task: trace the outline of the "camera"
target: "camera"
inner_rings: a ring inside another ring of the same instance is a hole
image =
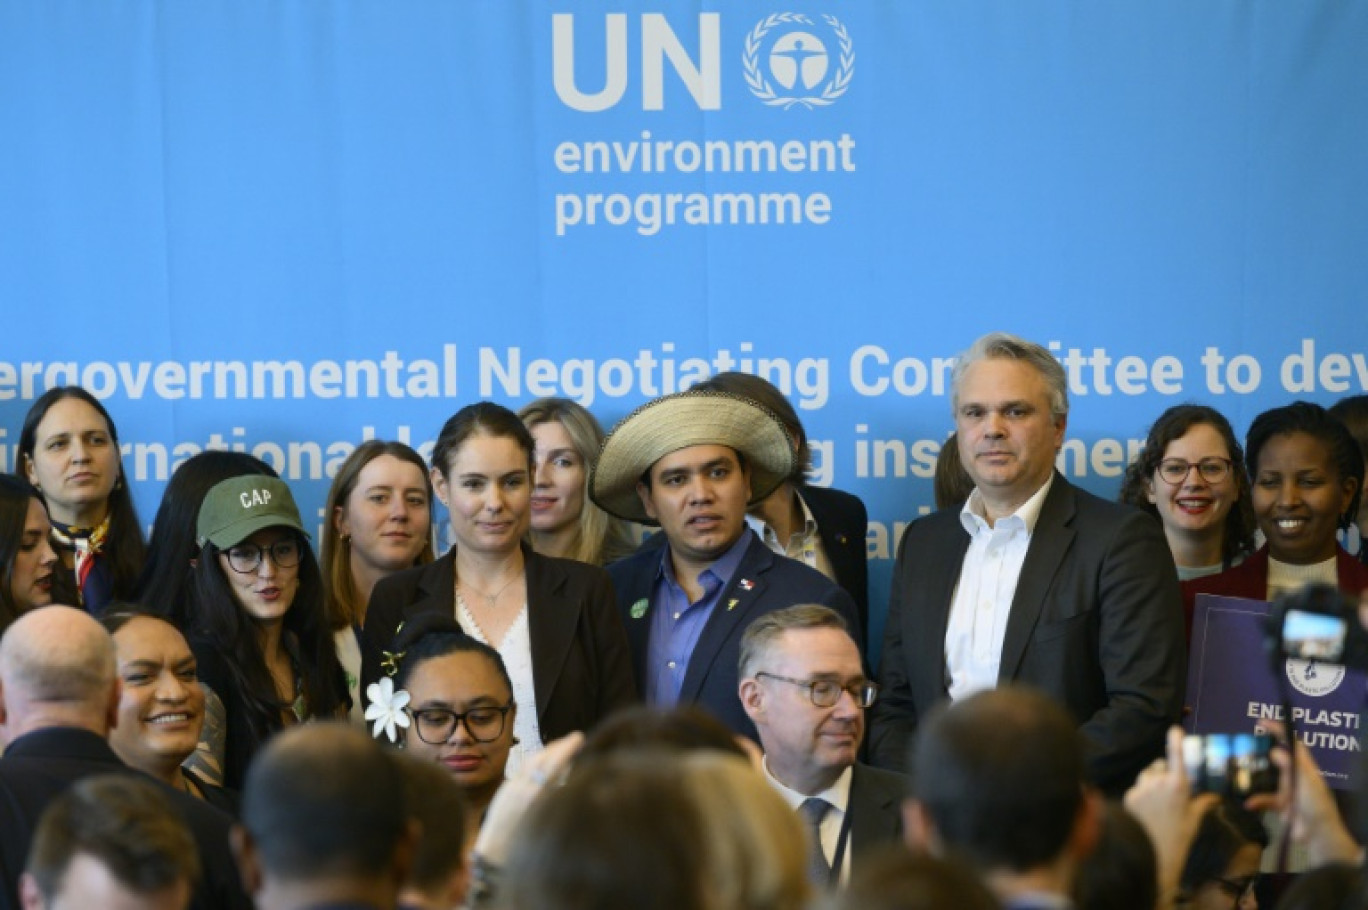
[[[1240,801],[1255,793],[1276,792],[1278,784],[1278,769],[1271,761],[1272,735],[1265,733],[1187,735],[1184,739],[1183,750],[1184,763],[1194,793],[1211,792]]]
[[[1275,599],[1269,617],[1268,644],[1276,666],[1286,659],[1295,659],[1339,665],[1368,671],[1368,636],[1358,618],[1358,603],[1331,586],[1312,585],[1294,593],[1282,595]]]

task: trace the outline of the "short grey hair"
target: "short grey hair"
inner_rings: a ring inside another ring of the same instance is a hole
[[[1005,332],[995,332],[980,337],[958,357],[952,372],[952,413],[957,412],[960,386],[969,367],[981,361],[991,359],[1008,359],[1021,361],[1034,368],[1044,379],[1049,389],[1051,414],[1055,419],[1067,417],[1069,407],[1067,391],[1067,376],[1058,359],[1046,348]]]
[[[740,679],[751,677],[755,666],[768,654],[770,646],[785,632],[791,630],[833,628],[849,634],[847,623],[841,615],[828,607],[818,604],[800,604],[763,614],[749,625],[742,636],[739,653],[738,667]]]

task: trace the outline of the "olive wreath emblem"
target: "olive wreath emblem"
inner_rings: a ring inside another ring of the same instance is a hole
[[[743,58],[744,78],[751,91],[766,105],[787,108],[800,104],[810,109],[831,104],[847,91],[853,74],[855,58],[852,41],[845,26],[833,16],[824,13],[821,17],[833,31],[839,43],[840,55],[835,74],[818,95],[805,97],[786,97],[778,95],[761,70],[759,62],[759,54],[764,37],[776,27],[787,24],[813,26],[815,22],[804,14],[788,12],[773,13],[759,22],[747,36]]]

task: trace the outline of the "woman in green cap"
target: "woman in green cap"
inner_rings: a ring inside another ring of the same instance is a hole
[[[324,610],[321,574],[288,485],[276,478],[256,475],[231,478],[211,487],[201,509],[196,530],[201,550],[196,561],[188,633],[206,695],[205,742],[193,760],[195,770],[214,782],[239,790],[251,758],[266,739],[286,726],[315,717],[332,719],[346,709],[345,683]]]

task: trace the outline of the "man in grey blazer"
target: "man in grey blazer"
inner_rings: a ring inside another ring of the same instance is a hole
[[[819,886],[840,884],[878,846],[898,842],[902,835],[901,802],[908,789],[905,776],[856,762],[865,727],[864,712],[876,699],[879,687],[866,678],[859,651],[842,616],[825,607],[809,603],[767,613],[750,624],[742,638],[739,661],[739,694],[742,705],[756,727],[764,753],[763,770],[770,783],[802,817],[812,833],[809,872]]]
[[[1044,348],[1004,333],[981,337],[956,363],[951,391],[961,459],[977,486],[962,510],[939,512],[911,524],[902,538],[895,567],[880,672],[884,693],[871,724],[872,759],[882,767],[903,768],[910,737],[928,710],[947,697],[955,701],[1005,682],[1027,682],[1048,694],[1071,713],[1084,739],[1090,780],[1111,794],[1123,791],[1148,762],[1162,754],[1165,730],[1180,717],[1186,661],[1181,600],[1173,560],[1159,524],[1137,510],[1099,499],[1071,485],[1053,469],[1064,436],[1068,408],[1066,376],[1058,361]]]

